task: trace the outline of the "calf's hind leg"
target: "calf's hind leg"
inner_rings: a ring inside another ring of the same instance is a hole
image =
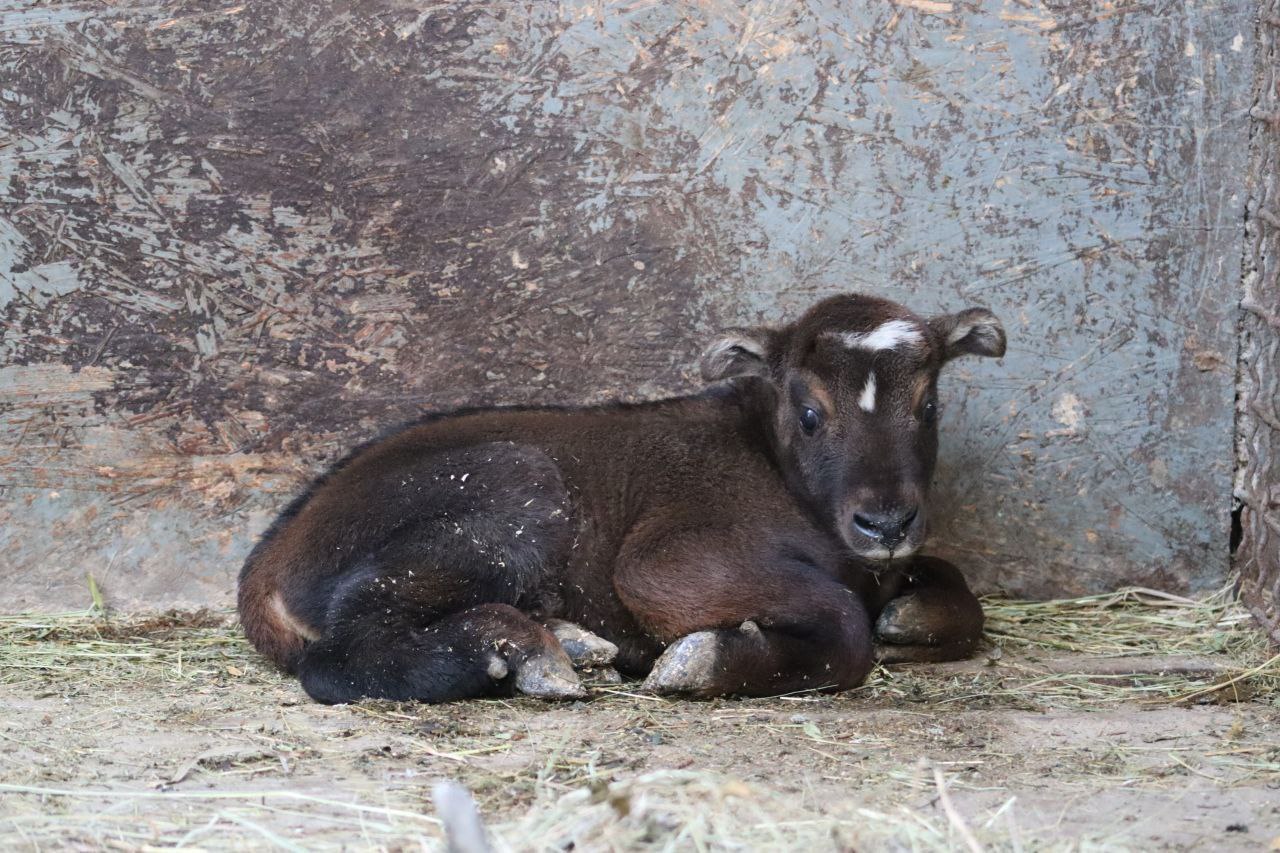
[[[321,636],[306,647],[298,663],[298,675],[306,691],[320,702],[335,703],[370,697],[431,702],[519,691],[543,697],[574,697],[583,693],[569,660],[552,633],[519,610],[534,601],[549,572],[554,571],[571,534],[567,520],[568,497],[553,461],[538,450],[509,444],[493,444],[444,451],[388,471],[386,488],[390,493],[388,531],[359,545],[350,565],[323,593]]]
[[[344,630],[329,633],[307,649],[299,665],[299,677],[306,692],[316,700],[328,704],[351,702],[364,697],[433,702],[480,696],[510,694],[513,690],[540,698],[576,698],[586,695],[567,657],[552,634],[512,606],[494,603],[477,605],[418,627],[386,613],[365,613],[346,621]]]

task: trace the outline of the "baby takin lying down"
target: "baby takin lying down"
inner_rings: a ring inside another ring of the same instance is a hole
[[[574,665],[612,665],[659,693],[769,695],[804,689],[846,689],[862,682],[876,657],[895,661],[939,661],[967,656],[981,635],[982,608],[954,565],[916,554],[925,539],[928,493],[937,454],[937,380],[943,364],[960,355],[1002,356],[1006,339],[999,321],[981,307],[924,320],[898,304],[863,294],[822,300],[789,326],[735,330],[710,343],[700,367],[710,386],[699,394],[633,405],[477,409],[429,416],[352,451],[284,511],[250,555],[240,576],[239,607],[245,632],[258,650],[298,678],[311,697],[329,704],[370,697],[433,702],[517,692],[551,699],[584,695]]]

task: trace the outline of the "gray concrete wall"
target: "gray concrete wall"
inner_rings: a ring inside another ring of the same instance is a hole
[[[851,289],[881,292],[927,312],[984,303],[1005,318],[1012,345],[1003,362],[957,364],[946,381],[937,550],[958,559],[978,586],[1040,596],[1140,583],[1176,590],[1213,588],[1226,577],[1232,465],[1232,412],[1256,2],[1193,3],[889,2],[295,2],[256,3],[9,3],[0,12],[0,539],[4,607],[61,608],[86,602],[85,573],[93,572],[111,602],[128,607],[229,603],[238,565],[256,533],[304,480],[347,446],[423,409],[466,403],[647,398],[694,388],[690,362],[717,327],[791,316],[820,296]]]

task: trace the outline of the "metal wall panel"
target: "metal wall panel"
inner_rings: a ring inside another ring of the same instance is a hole
[[[228,603],[241,556],[288,495],[345,446],[426,408],[495,401],[579,401],[663,395],[695,387],[689,364],[718,326],[791,316],[818,297],[848,289],[876,290],[928,312],[985,303],[1006,320],[1012,346],[1002,363],[958,363],[947,382],[936,550],[957,558],[980,586],[1039,596],[1135,583],[1186,591],[1219,585],[1227,572],[1236,308],[1240,281],[1255,2],[1038,3],[1031,0],[813,2],[340,2],[15,3],[0,10],[0,489],[5,606],[51,608],[84,603],[87,571],[120,606]]]

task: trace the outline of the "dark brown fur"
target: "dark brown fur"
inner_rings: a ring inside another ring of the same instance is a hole
[[[941,365],[956,354],[1002,354],[1005,340],[994,318],[978,309],[925,322],[893,303],[860,295],[825,300],[787,328],[732,333],[709,347],[702,369],[716,384],[700,395],[645,404],[574,409],[489,409],[431,417],[355,450],[286,510],[250,555],[240,578],[240,612],[247,635],[262,653],[301,678],[311,696],[330,703],[368,696],[435,701],[521,689],[536,695],[572,695],[576,681],[563,650],[544,625],[555,619],[573,621],[619,646],[615,665],[664,692],[769,694],[811,687],[845,688],[861,682],[872,664],[874,620],[887,658],[932,659],[964,656],[981,634],[981,609],[954,567],[933,558],[879,559],[916,548],[924,535],[924,507],[936,453],[936,431],[924,416]],[[919,345],[871,352],[844,345],[832,334],[871,332],[896,318],[918,330]],[[812,435],[796,422],[812,406],[822,419]],[[864,408],[869,371],[876,373],[873,411]]]

